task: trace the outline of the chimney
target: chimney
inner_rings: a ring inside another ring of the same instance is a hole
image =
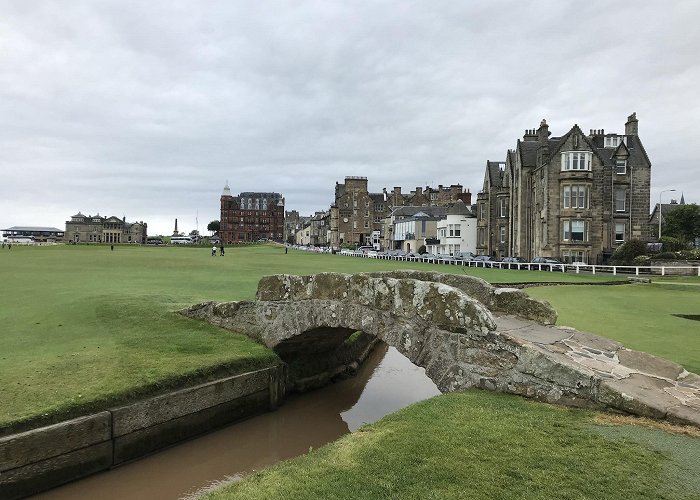
[[[394,194],[396,194],[400,195],[401,193],[401,187],[394,187]]]
[[[523,136],[523,140],[526,141],[533,141],[537,140],[537,136],[536,131],[535,129],[527,129],[526,131],[525,129],[525,133]]]
[[[629,135],[638,136],[638,121],[636,117],[636,111],[628,117],[628,120],[625,125],[625,135]]]
[[[543,119],[540,124],[540,126],[537,130],[537,139],[540,143],[540,145],[548,145],[548,138],[551,134],[548,129],[548,126],[545,119]]]
[[[422,187],[416,187],[416,193],[417,195],[421,195],[422,193]]]

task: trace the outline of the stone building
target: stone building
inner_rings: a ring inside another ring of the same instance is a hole
[[[457,183],[447,187],[440,185],[435,189],[428,186],[426,188],[418,187],[408,193],[402,193],[402,187],[394,187],[390,192],[386,188],[380,193],[369,193],[368,188],[368,181],[366,177],[347,176],[342,184],[337,182],[335,188],[335,199],[330,211],[330,220],[329,245],[337,247],[343,244],[356,245],[372,245],[378,248],[382,241],[386,242],[390,239],[385,233],[385,219],[390,216],[396,207],[407,206],[419,207],[436,206],[445,206],[459,200],[471,205],[471,193]]]
[[[537,256],[558,258],[568,262],[577,261],[598,264],[607,261],[617,247],[631,238],[647,240],[650,199],[651,164],[639,137],[636,113],[628,117],[623,134],[607,133],[602,129],[591,130],[587,136],[576,124],[561,137],[551,137],[546,121],[542,120],[539,128],[527,130],[522,140],[518,140],[515,149],[507,152],[505,162],[487,162],[483,189],[477,196],[477,252],[495,257],[519,256],[530,260]]]
[[[125,216],[121,219],[115,216],[108,217],[85,215],[79,212],[71,217],[71,221],[66,221],[65,238],[66,242],[77,243],[104,243],[111,244],[134,243],[145,244],[147,240],[147,224],[142,221],[127,223]]]
[[[264,240],[283,241],[285,229],[284,218],[284,199],[281,194],[273,192],[243,192],[237,196],[233,196],[227,183],[220,198],[220,236],[223,242],[228,244]]]

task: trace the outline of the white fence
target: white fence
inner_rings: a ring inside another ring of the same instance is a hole
[[[352,257],[429,263],[443,265],[452,265],[468,267],[475,267],[505,269],[532,270],[555,272],[573,272],[577,274],[584,272],[593,274],[602,273],[616,275],[620,274],[637,276],[644,275],[659,275],[663,276],[670,275],[700,276],[700,266],[652,266],[624,266],[602,265],[532,263],[497,262],[489,261],[460,260],[447,257],[411,257],[379,254],[372,252],[362,254],[351,251],[342,251],[338,254]]]

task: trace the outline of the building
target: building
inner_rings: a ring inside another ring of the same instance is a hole
[[[269,240],[282,242],[285,231],[285,221],[284,200],[281,194],[273,192],[243,192],[237,196],[233,196],[227,183],[220,198],[221,209],[220,216],[220,236],[222,241],[228,244],[264,240]]]
[[[467,207],[462,200],[459,200],[448,207],[446,216],[437,222],[437,240],[427,245],[427,252],[440,255],[451,255],[469,253],[476,254],[477,228],[477,220],[470,207]]]
[[[522,140],[518,140],[515,149],[507,152],[505,162],[488,162],[482,191],[477,195],[477,252],[495,257],[518,256],[530,260],[537,256],[557,258],[567,262],[577,261],[595,264],[606,262],[618,246],[631,238],[649,240],[649,219],[651,163],[639,137],[637,114],[631,114],[625,124],[624,134],[608,133],[601,129],[591,130],[587,136],[576,124],[561,137],[551,137],[546,121],[542,120],[539,128],[527,130]]]
[[[142,221],[130,223],[126,222],[125,216],[121,219],[115,216],[105,217],[99,215],[85,215],[80,212],[72,216],[70,221],[66,221],[65,238],[68,243],[105,243],[109,244],[132,243],[146,244],[147,239],[147,224]]]
[[[369,193],[367,177],[347,176],[344,183],[335,182],[335,199],[330,211],[329,245],[336,247],[343,245],[357,246],[362,245],[390,248],[392,239],[386,233],[387,229],[386,218],[390,216],[395,208],[405,206],[420,207],[445,206],[458,200],[471,204],[471,193],[458,184],[447,187],[439,185],[437,189],[417,187],[409,193],[402,193],[402,188],[397,186],[391,192],[384,188],[381,193]]]
[[[385,249],[400,250],[407,252],[418,252],[421,246],[427,246],[436,242],[437,238],[437,226],[440,221],[445,218],[448,211],[448,207],[426,206],[402,206],[393,208],[391,215],[385,219],[390,226],[387,230],[388,238],[384,245]]]
[[[9,243],[22,242],[27,242],[46,243],[59,242],[63,241],[64,235],[64,230],[53,227],[18,226],[2,229],[2,235]]]

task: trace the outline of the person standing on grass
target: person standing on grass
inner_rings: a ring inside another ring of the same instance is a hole
[[[214,244],[212,248],[212,254],[211,254],[212,256],[216,256],[216,252],[217,248],[215,244]]]
[[[224,256],[225,254],[223,242],[221,243],[220,244],[220,256]]]

